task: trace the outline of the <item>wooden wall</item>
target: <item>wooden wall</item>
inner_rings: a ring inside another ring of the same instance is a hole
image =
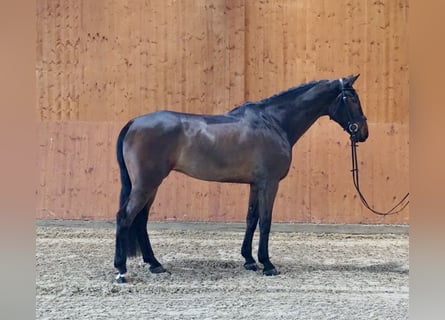
[[[377,209],[387,209],[408,190],[409,142],[409,92],[407,19],[409,7],[407,0],[364,1],[360,0],[275,0],[251,1],[243,0],[89,1],[37,0],[37,63],[36,68],[39,123],[39,178],[37,218],[114,219],[119,189],[118,169],[115,159],[115,140],[122,125],[131,118],[140,114],[162,109],[199,113],[222,113],[247,100],[258,100],[306,81],[322,79],[332,79],[355,73],[362,74],[356,84],[370,128],[370,138],[359,147],[362,189]],[[326,119],[320,119],[294,147],[294,160],[288,177],[281,183],[274,210],[274,221],[291,221],[321,223],[408,223],[409,212],[386,218],[374,216],[363,209],[354,191],[350,174],[350,154],[348,137],[338,125]],[[173,172],[161,187],[153,207],[151,220],[244,221],[247,207],[248,186],[202,182]]]

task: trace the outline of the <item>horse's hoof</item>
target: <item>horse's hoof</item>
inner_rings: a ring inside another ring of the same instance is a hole
[[[259,270],[258,269],[258,267],[256,263],[254,262],[252,263],[245,263],[244,266],[246,270],[255,271]]]
[[[127,283],[127,281],[125,277],[125,275],[118,274],[116,277],[116,282],[120,284]]]
[[[166,269],[161,266],[163,265],[158,265],[160,266],[152,267],[149,268],[150,272],[156,274],[168,272],[167,271]]]
[[[273,268],[269,270],[263,270],[263,274],[266,276],[275,276],[280,274],[279,271],[278,271],[274,268]]]

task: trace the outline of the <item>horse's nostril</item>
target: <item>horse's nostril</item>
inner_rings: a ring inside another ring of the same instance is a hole
[[[366,129],[364,130],[362,130],[360,135],[361,137],[361,142],[363,142],[367,140],[368,136],[368,130]]]

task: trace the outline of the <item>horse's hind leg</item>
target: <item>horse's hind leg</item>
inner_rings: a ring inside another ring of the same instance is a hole
[[[155,197],[155,193],[149,200],[144,211],[139,214],[136,218],[134,223],[136,226],[137,238],[142,254],[144,263],[145,262],[151,265],[149,269],[152,273],[162,273],[166,271],[161,264],[155,257],[152,248],[149,238],[147,230],[147,224],[149,215],[149,211]]]
[[[135,252],[128,252],[129,244],[129,231],[137,215],[143,210],[146,205],[149,192],[143,189],[137,188],[133,188],[126,203],[121,207],[117,214],[116,239],[116,247],[114,265],[118,270],[119,274],[116,278],[118,282],[125,282],[125,275],[127,271],[126,263],[128,254],[135,255]],[[135,249],[135,246],[132,245],[129,247]]]

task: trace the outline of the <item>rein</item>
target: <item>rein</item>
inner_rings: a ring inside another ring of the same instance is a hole
[[[354,186],[358,194],[361,201],[366,208],[375,214],[378,215],[384,216],[396,214],[402,211],[409,203],[408,196],[409,196],[409,192],[395,205],[389,210],[385,212],[381,212],[374,209],[369,205],[366,199],[360,189],[359,180],[359,174],[357,152],[357,142],[356,135],[358,131],[359,127],[357,123],[360,121],[366,121],[366,117],[362,115],[358,117],[354,117],[349,110],[349,108],[346,108],[348,120],[348,122],[343,125],[344,130],[350,134],[351,144],[352,170],[351,169],[353,180]],[[345,91],[354,89],[350,88],[346,88],[343,83],[343,81],[340,77],[339,81],[341,90],[339,102],[333,114],[329,117],[334,118],[335,114],[339,109],[341,104],[347,105]]]
[[[385,212],[376,211],[375,209],[371,208],[360,189],[359,182],[359,174],[357,154],[357,143],[354,134],[351,134],[351,145],[352,167],[352,171],[351,169],[354,185],[354,186],[358,194],[361,201],[366,208],[375,214],[383,216],[391,215],[396,214],[402,211],[409,203],[408,196],[409,196],[409,192],[394,206],[389,210]]]

